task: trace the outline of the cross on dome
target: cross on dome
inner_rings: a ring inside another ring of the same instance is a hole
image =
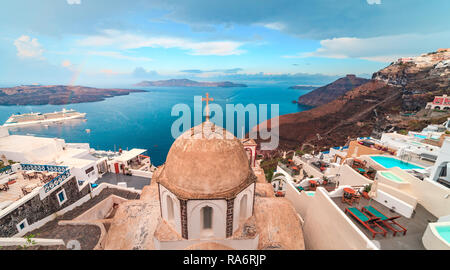
[[[209,121],[209,101],[214,101],[214,99],[213,98],[209,98],[209,93],[206,93],[206,98],[203,98],[202,96],[202,101],[206,101],[206,105],[205,109],[206,113],[206,121]]]

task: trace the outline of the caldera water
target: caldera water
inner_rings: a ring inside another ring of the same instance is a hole
[[[312,90],[288,89],[287,85],[251,85],[244,88],[217,88],[183,87],[139,88],[149,92],[134,93],[124,96],[111,97],[99,102],[56,105],[8,106],[0,106],[0,123],[4,123],[12,113],[20,113],[39,112],[44,113],[62,110],[64,108],[86,113],[86,120],[73,120],[47,125],[35,125],[18,128],[10,128],[10,134],[30,135],[61,138],[70,143],[89,143],[91,147],[100,150],[112,150],[138,148],[147,149],[147,154],[151,156],[152,164],[159,165],[163,163],[174,139],[171,134],[172,123],[180,116],[170,116],[173,105],[181,103],[188,104],[193,114],[194,96],[204,96],[208,92],[214,103],[222,107],[225,115],[226,104],[241,104],[245,106],[249,104],[267,104],[270,110],[270,104],[279,104],[279,115],[300,112],[310,108],[291,102]],[[242,128],[234,127],[234,134],[240,138],[242,134]],[[249,130],[249,126],[245,126],[245,133]]]

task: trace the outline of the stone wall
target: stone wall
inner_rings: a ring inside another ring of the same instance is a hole
[[[29,226],[76,202],[90,192],[90,185],[86,185],[80,192],[77,181],[74,176],[61,186],[52,191],[50,195],[46,197],[41,201],[39,194],[38,194],[0,219],[0,237],[11,237],[19,232],[16,226],[17,224],[26,218]],[[64,188],[67,199],[61,206],[56,195],[56,194]]]
[[[227,214],[226,221],[226,236],[227,238],[232,236],[233,230],[233,221],[234,203],[234,198],[232,199],[227,200],[227,211],[226,216]]]
[[[185,239],[188,239],[188,233],[187,214],[187,201],[185,200],[180,200],[180,204],[181,226],[182,237]]]

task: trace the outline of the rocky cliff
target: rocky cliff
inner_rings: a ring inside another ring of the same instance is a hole
[[[338,97],[344,95],[348,91],[369,81],[368,79],[360,78],[353,75],[346,75],[348,76],[339,79],[329,84],[322,87],[316,89],[308,94],[304,95],[299,98],[297,103],[304,105],[313,106],[319,106],[330,102],[334,100]]]
[[[389,119],[403,111],[419,110],[424,108],[427,102],[432,101],[434,95],[450,94],[450,76],[449,71],[450,49],[442,49],[437,51],[414,58],[400,59],[387,67],[373,74],[372,80],[348,91],[343,95],[328,103],[303,112],[279,116],[280,149],[293,149],[298,148],[305,143],[312,144],[317,149],[322,150],[332,146],[344,145],[350,137],[370,136],[374,130],[393,126]],[[271,120],[260,125],[271,127]]]
[[[143,90],[119,89],[106,89],[78,86],[52,85],[46,86],[36,85],[27,85],[23,86],[19,86],[8,88],[0,88],[0,105],[36,105],[55,104],[53,105],[100,101],[106,98],[121,95],[127,95],[134,92],[146,92]]]

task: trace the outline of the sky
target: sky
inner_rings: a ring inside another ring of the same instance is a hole
[[[448,17],[450,1],[444,0],[230,0],[223,1],[203,0],[135,0],[131,1],[107,0],[15,0],[2,3],[0,14],[0,85],[41,84],[57,84],[98,86],[129,85],[144,80],[154,80],[174,78],[187,78],[202,81],[227,80],[254,83],[271,83],[284,82],[294,84],[320,85],[347,74],[354,74],[367,77],[401,57],[415,56],[442,48],[450,48],[450,21]]]

